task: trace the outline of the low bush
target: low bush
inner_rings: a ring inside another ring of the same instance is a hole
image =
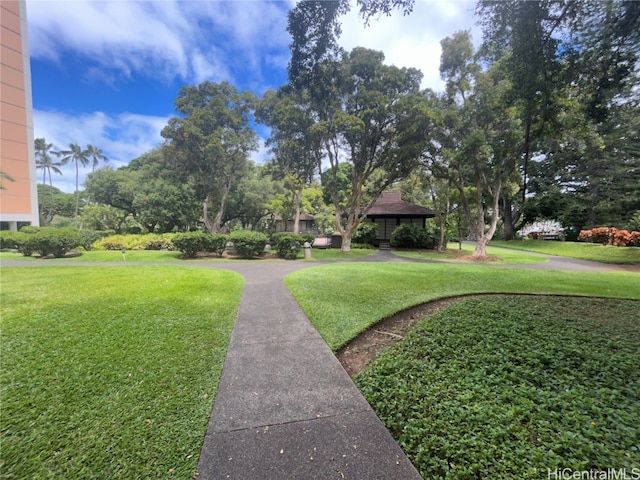
[[[247,258],[253,258],[264,254],[264,250],[268,240],[267,236],[263,233],[250,231],[235,231],[230,234],[230,241],[233,243],[236,253],[241,256]]]
[[[178,233],[173,237],[172,242],[176,249],[182,252],[185,257],[190,258],[194,258],[199,252],[206,251],[210,241],[208,239],[209,235],[203,232],[185,232],[183,233]]]
[[[217,254],[220,257],[222,257],[229,239],[227,235],[221,234],[207,234],[206,244],[205,247],[205,251]]]
[[[18,232],[6,230],[4,231],[0,231],[0,249],[16,249],[15,237]]]
[[[165,234],[163,235],[156,235],[151,238],[146,238],[144,249],[147,250],[171,250],[173,247],[172,239],[174,234]]]
[[[95,242],[91,247],[100,250],[122,250],[123,248],[127,250],[154,250],[173,249],[172,239],[175,234],[171,233],[165,234],[128,234],[110,235]]]
[[[291,234],[278,235],[276,244],[275,245],[275,249],[278,257],[291,260],[296,259],[299,251],[307,240],[306,240],[304,236],[290,233]]]
[[[612,227],[599,227],[589,230],[581,230],[578,236],[578,241],[625,247],[633,246],[640,247],[640,232],[636,231],[629,232],[629,231]]]
[[[352,242],[360,244],[368,244],[373,245],[376,239],[377,233],[377,224],[370,222],[365,222],[360,224],[354,233],[352,238]]]
[[[94,243],[99,240],[109,235],[108,232],[88,230],[81,230],[80,233],[82,237],[82,247],[87,251],[92,250]]]
[[[393,231],[390,242],[392,247],[401,248],[422,248],[427,249],[434,248],[437,244],[437,238],[435,234],[417,226],[412,224],[401,224]]]
[[[7,241],[12,243],[14,248],[18,250],[18,252],[25,256],[29,257],[36,251],[35,246],[35,241],[34,236],[35,234],[31,233],[31,234],[21,231],[19,232],[12,232],[12,234]]]
[[[71,250],[82,245],[83,238],[81,233],[76,230],[67,228],[43,227],[36,233],[26,235],[32,235],[34,251],[43,257],[51,255],[57,258],[62,258]]]

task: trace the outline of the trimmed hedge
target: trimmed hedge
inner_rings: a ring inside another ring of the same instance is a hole
[[[160,250],[165,249],[170,250],[174,248],[172,241],[173,237],[178,234],[170,233],[163,234],[140,234],[110,235],[93,243],[92,247],[98,250],[114,250],[118,251],[123,249],[130,250]]]
[[[296,259],[299,251],[307,241],[306,236],[290,233],[292,234],[282,234],[277,236],[275,248],[278,257],[291,260]]]
[[[203,232],[186,232],[177,234],[172,238],[172,243],[176,249],[182,252],[184,257],[193,258],[200,252],[206,250],[207,244],[207,234]]]
[[[206,252],[216,253],[220,257],[222,257],[229,239],[228,235],[220,234],[208,234],[207,244],[205,250]]]
[[[250,231],[233,231],[229,237],[234,246],[236,253],[241,256],[247,258],[252,258],[260,256],[264,254],[264,250],[268,240],[267,236],[263,233]]]
[[[26,233],[22,231],[17,232],[10,232],[11,235],[3,236],[3,248],[14,248],[24,256],[30,257],[36,250],[35,233]]]
[[[401,224],[393,231],[390,242],[392,247],[401,248],[414,248],[433,249],[437,244],[437,239],[435,234],[417,226],[412,224]]]
[[[70,251],[82,245],[83,243],[83,235],[79,232],[70,228],[42,227],[35,227],[29,226],[22,229],[18,232],[3,232],[0,236],[1,248],[15,248],[24,256],[30,256],[37,252],[42,257],[46,257],[52,255],[57,258],[62,258]]]

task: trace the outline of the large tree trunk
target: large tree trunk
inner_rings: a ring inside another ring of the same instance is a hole
[[[513,217],[511,200],[505,197],[503,200],[503,210],[504,232],[505,241],[509,241],[513,240],[515,233],[514,221]]]
[[[436,248],[437,251],[441,252],[445,250],[445,231],[448,214],[450,206],[450,200],[447,192],[446,205],[444,214],[439,207],[438,209],[437,197],[435,192],[432,186],[430,187],[432,200],[435,210],[439,233],[438,244]]]
[[[477,257],[486,257],[486,248],[495,233],[499,217],[499,203],[501,187],[501,181],[498,179],[492,193],[493,199],[492,197],[493,202],[491,214],[491,221],[489,229],[485,232],[484,213],[481,200],[479,202],[477,222],[476,226],[477,238],[476,247],[472,256]]]
[[[208,209],[208,205],[210,200],[210,196],[207,196],[203,203],[203,217],[205,225],[206,230],[210,233],[217,233],[215,232],[214,231],[214,223],[210,217],[209,216]]]
[[[300,207],[302,195],[302,186],[299,190],[297,189],[294,194],[294,203],[293,234],[299,234],[300,212]]]

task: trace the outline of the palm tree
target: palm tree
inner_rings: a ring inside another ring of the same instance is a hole
[[[92,172],[94,172],[96,167],[101,163],[99,162],[108,163],[109,159],[104,155],[102,150],[93,145],[89,144],[86,151],[89,157],[92,161]]]
[[[49,145],[44,138],[37,138],[35,141],[36,168],[43,170],[43,185],[46,184],[47,174],[49,177],[49,181],[51,197],[51,200],[49,212],[49,220],[53,219],[54,201],[54,196],[52,182],[52,172],[59,174],[63,174],[59,167],[63,164],[62,163],[53,161],[51,154],[57,155],[57,152],[51,151],[53,145],[49,143]]]
[[[77,143],[69,144],[69,150],[58,152],[62,157],[62,164],[64,165],[70,162],[74,162],[76,170],[76,197],[75,218],[78,218],[80,193],[79,188],[79,167],[80,163],[84,168],[89,164],[88,150],[83,150]]]

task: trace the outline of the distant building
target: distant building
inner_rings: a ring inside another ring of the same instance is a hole
[[[15,230],[23,224],[39,225],[34,142],[32,97],[27,22],[25,1],[2,0],[0,4],[1,42],[0,69],[0,171],[12,179],[2,178],[2,190],[0,190],[0,219],[2,229]]]
[[[299,220],[299,230],[300,234],[313,233],[317,233],[315,226],[314,216],[310,214],[302,213],[301,212]],[[276,233],[277,232],[293,232],[294,219],[292,218],[285,220],[279,215],[274,218]]]

